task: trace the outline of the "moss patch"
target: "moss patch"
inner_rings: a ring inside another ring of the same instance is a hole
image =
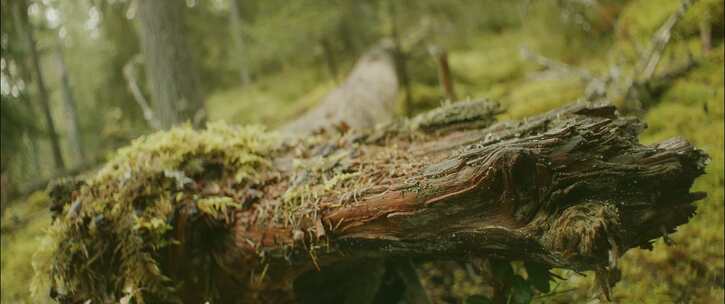
[[[90,299],[101,302],[133,299],[134,303],[178,301],[174,296],[175,285],[162,270],[161,259],[164,248],[178,241],[171,235],[173,218],[181,207],[195,209],[210,221],[223,223],[232,209],[241,208],[244,201],[241,197],[243,191],[267,178],[260,172],[267,172],[271,154],[279,145],[275,135],[266,132],[260,127],[231,127],[222,123],[217,123],[200,132],[185,126],[139,138],[128,147],[123,149],[83,186],[64,202],[65,207],[59,218],[50,228],[41,250],[35,255],[36,275],[33,288],[42,299],[49,284],[56,297],[61,299],[71,294],[74,299]],[[219,184],[224,185],[224,192],[220,190]]]

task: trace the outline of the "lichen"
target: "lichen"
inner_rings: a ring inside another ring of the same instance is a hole
[[[210,220],[217,221],[226,220],[233,209],[240,208],[243,201],[218,194],[220,190],[208,185],[223,184],[226,192],[242,192],[266,179],[271,156],[279,147],[278,136],[259,127],[232,127],[222,123],[212,123],[203,131],[194,131],[187,125],[136,139],[130,146],[118,151],[117,155],[83,185],[74,201],[62,201],[63,211],[49,229],[42,250],[37,253],[34,264],[36,272],[33,291],[38,297],[46,293],[42,286],[52,286],[51,294],[60,299],[69,296],[76,300],[106,302],[122,299],[136,303],[153,302],[175,302],[174,284],[164,272],[159,261],[164,248],[177,242],[172,235],[174,214],[182,207],[194,207]]]
[[[479,127],[477,128],[485,127],[493,123],[495,115],[502,112],[497,103],[492,102],[485,100],[477,100],[475,101],[462,101],[454,103],[448,103],[428,112],[418,115],[411,121],[412,129],[424,131],[437,131],[461,127],[461,125],[468,125],[472,128]]]

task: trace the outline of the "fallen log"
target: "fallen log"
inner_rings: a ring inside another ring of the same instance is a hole
[[[52,198],[62,205],[48,240],[47,264],[40,265],[35,289],[49,282],[52,296],[62,302],[111,301],[204,303],[295,303],[295,285],[304,284],[304,274],[382,258],[465,259],[480,257],[537,262],[550,267],[598,271],[606,282],[615,282],[618,258],[632,247],[650,247],[651,241],[687,222],[696,209],[692,203],[705,195],[688,191],[694,181],[704,170],[708,157],[680,138],[652,145],[639,145],[637,137],[645,125],[636,119],[619,116],[614,107],[606,104],[575,104],[521,121],[494,123],[497,105],[479,101],[454,103],[406,121],[393,122],[368,131],[331,131],[302,139],[280,139],[274,134],[250,127],[241,128],[213,125],[202,131],[180,128],[141,138],[83,184],[73,183]]]
[[[281,128],[283,132],[300,135],[306,135],[336,125],[343,124],[354,129],[373,128],[378,122],[391,122],[396,105],[398,90],[398,76],[395,69],[392,52],[393,46],[391,41],[383,40],[370,49],[358,60],[350,73],[342,84],[327,94],[319,104],[296,119],[288,123]]]

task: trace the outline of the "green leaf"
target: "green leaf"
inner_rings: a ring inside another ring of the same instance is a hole
[[[525,262],[524,264],[526,271],[528,275],[528,282],[534,287],[538,290],[544,293],[548,293],[550,290],[550,286],[551,276],[549,270],[549,268],[542,264],[530,262]]]
[[[511,295],[510,299],[511,299],[510,303],[515,304],[528,304],[532,302],[533,296],[533,291],[530,284],[522,277],[518,275],[514,275],[512,282]]]
[[[474,295],[468,297],[464,300],[464,304],[493,304],[493,301],[487,297],[483,295]]]

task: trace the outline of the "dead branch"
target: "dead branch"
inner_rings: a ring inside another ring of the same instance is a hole
[[[428,50],[430,54],[434,59],[436,63],[438,70],[438,77],[441,88],[442,93],[446,96],[447,100],[452,101],[457,100],[448,60],[448,54],[445,49],[435,45],[429,45]]]
[[[589,101],[623,99],[625,110],[639,112],[642,106],[639,101],[638,90],[654,79],[655,71],[666,48],[670,41],[672,28],[680,21],[691,5],[691,0],[683,0],[678,8],[658,29],[651,38],[646,50],[641,52],[640,57],[632,74],[627,76],[621,76],[611,73],[603,77],[597,76],[586,70],[557,61],[532,52],[525,47],[521,48],[521,56],[549,69],[555,70],[578,77],[587,84],[584,96],[581,99]],[[694,62],[690,61],[684,66],[687,70]],[[665,75],[657,79],[667,79],[672,75]],[[617,68],[613,66],[610,71]]]
[[[155,130],[161,130],[161,123],[155,116],[149,104],[141,90],[136,79],[136,67],[141,61],[141,56],[137,53],[123,68],[123,73],[128,85],[128,87],[134,98],[134,99],[142,110],[143,116],[149,125],[151,127]]]
[[[677,11],[670,16],[660,27],[653,36],[645,54],[640,60],[638,67],[638,73],[635,73],[644,80],[649,79],[653,76],[656,68],[660,60],[661,56],[669,42],[671,37],[671,32],[674,27],[687,11],[691,4],[691,0],[683,0],[680,5]]]

